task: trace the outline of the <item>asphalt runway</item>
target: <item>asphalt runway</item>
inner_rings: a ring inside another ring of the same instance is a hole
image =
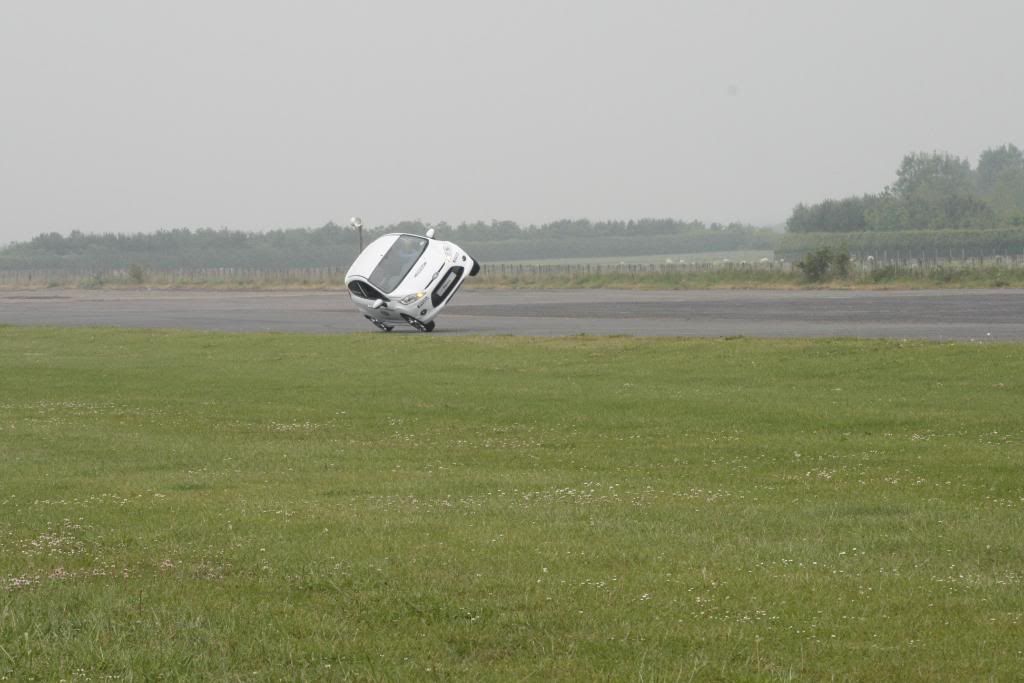
[[[437,319],[436,335],[578,335],[814,337],[906,338],[910,339],[1024,341],[1024,290],[998,289],[992,290],[862,291],[703,290],[695,291],[563,290],[517,291],[463,290]],[[32,290],[28,291],[0,291],[0,325],[103,326],[237,331],[327,333],[378,332],[353,308],[345,291],[228,292],[199,290]],[[391,334],[421,334],[403,326]]]

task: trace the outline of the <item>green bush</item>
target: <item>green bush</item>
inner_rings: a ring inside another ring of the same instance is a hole
[[[144,283],[145,279],[145,274],[142,266],[133,263],[128,270],[128,275],[129,281],[133,284],[140,285]]]
[[[849,277],[850,263],[850,255],[845,251],[834,251],[826,246],[807,254],[796,265],[804,273],[804,279],[809,282],[822,282],[838,278],[843,279]]]
[[[873,269],[870,274],[870,278],[874,283],[889,282],[896,280],[898,274],[895,265],[890,264],[879,268]]]

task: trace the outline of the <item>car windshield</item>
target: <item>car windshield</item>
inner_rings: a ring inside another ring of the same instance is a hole
[[[389,293],[397,287],[405,277],[427,247],[428,241],[424,238],[412,235],[399,235],[391,247],[384,255],[369,277],[369,281],[385,293]]]

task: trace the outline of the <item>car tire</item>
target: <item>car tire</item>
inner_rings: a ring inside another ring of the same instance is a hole
[[[402,316],[408,324],[418,331],[421,332],[430,332],[435,328],[435,323],[432,321],[425,323],[413,317],[403,313]]]
[[[470,276],[476,276],[480,269],[480,264],[473,258],[473,265],[470,271]]]
[[[393,326],[387,324],[377,319],[364,315],[364,317],[370,321],[374,326],[386,333],[390,332],[394,329]]]

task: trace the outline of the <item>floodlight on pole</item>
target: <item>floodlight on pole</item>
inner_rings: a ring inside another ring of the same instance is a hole
[[[362,231],[363,223],[360,217],[352,217],[350,220],[350,224],[356,229],[358,233],[359,251],[361,253],[363,249],[363,235]]]

